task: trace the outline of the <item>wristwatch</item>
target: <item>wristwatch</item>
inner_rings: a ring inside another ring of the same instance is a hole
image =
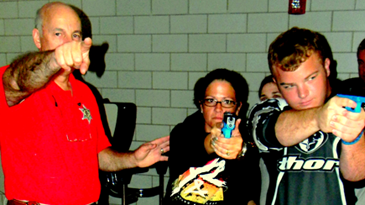
[[[247,150],[247,143],[243,142],[241,151],[238,153],[237,158],[238,159],[242,158],[242,156],[243,158]]]

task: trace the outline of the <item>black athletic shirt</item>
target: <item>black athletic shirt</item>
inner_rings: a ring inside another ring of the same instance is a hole
[[[275,124],[280,113],[290,108],[284,100],[280,99],[272,99],[256,104],[249,112],[247,124],[251,136],[259,148],[270,176],[269,188],[268,190],[266,204],[310,205],[331,205],[354,204],[354,189],[348,186],[349,182],[342,180],[339,168],[340,139],[331,133],[318,132],[296,145],[289,147],[283,147],[277,140],[274,129]]]

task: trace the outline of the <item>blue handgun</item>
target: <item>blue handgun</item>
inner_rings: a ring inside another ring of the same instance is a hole
[[[223,125],[222,132],[225,138],[231,138],[232,131],[235,129],[236,117],[233,113],[225,112],[224,115],[223,121]]]
[[[359,113],[361,112],[362,104],[365,103],[365,97],[357,96],[348,95],[342,94],[337,94],[338,97],[347,98],[352,100],[356,102],[357,104],[355,108],[348,107],[344,107],[349,111],[353,111],[351,112]]]

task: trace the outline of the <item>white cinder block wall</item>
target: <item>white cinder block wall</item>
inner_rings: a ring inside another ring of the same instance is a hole
[[[136,148],[142,143],[168,134],[174,126],[196,110],[192,102],[193,94],[192,90],[196,80],[215,68],[224,67],[238,71],[246,78],[250,87],[249,104],[253,105],[258,100],[257,93],[260,81],[269,73],[266,56],[268,46],[278,34],[294,26],[304,27],[322,32],[331,44],[338,67],[339,78],[344,79],[357,76],[356,49],[361,40],[365,37],[365,0],[308,0],[306,14],[302,15],[287,15],[288,0],[63,0],[82,9],[88,16],[92,24],[93,41],[95,45],[101,45],[104,41],[110,45],[105,57],[106,71],[101,78],[90,72],[85,76],[86,80],[96,86],[104,97],[116,101],[137,103],[138,108],[137,125],[132,149]],[[9,64],[14,57],[27,51],[36,50],[31,37],[31,33],[35,11],[50,0],[0,0],[0,65]],[[135,176],[131,185],[147,187],[159,183],[155,173],[152,171],[147,174]],[[158,204],[158,197],[150,199],[140,199],[138,204]]]

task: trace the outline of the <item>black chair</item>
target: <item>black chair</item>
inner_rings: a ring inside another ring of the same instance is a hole
[[[124,170],[116,172],[106,172],[100,171],[100,178],[102,189],[98,203],[102,205],[109,205],[109,195],[114,197],[121,198],[122,204],[124,205],[133,203],[137,201],[139,197],[149,197],[159,195],[160,205],[162,204],[164,189],[164,176],[167,170],[167,162],[159,162],[148,168],[136,168]],[[106,112],[108,123],[104,125],[107,134],[112,133],[108,136],[113,149],[119,152],[128,152],[133,139],[136,121],[136,115],[137,109],[134,103],[111,102],[107,99],[104,99],[104,105]],[[160,181],[158,186],[150,188],[134,188],[128,187],[132,178],[133,174],[147,172],[150,168],[156,168]]]

